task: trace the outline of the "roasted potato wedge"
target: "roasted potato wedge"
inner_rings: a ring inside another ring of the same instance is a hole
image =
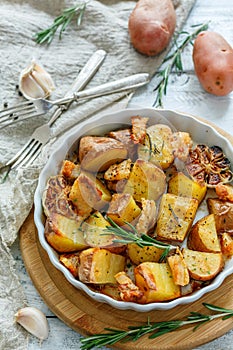
[[[109,132],[108,135],[108,136],[121,142],[122,142],[128,151],[128,157],[133,160],[134,160],[137,154],[137,146],[133,141],[131,137],[131,129],[129,128],[125,128],[127,129],[122,129]]]
[[[123,193],[121,194],[113,194],[112,197],[107,213],[108,216],[116,223],[120,226],[124,226],[126,222],[131,222],[138,217],[141,212],[141,210],[131,195],[127,193]]]
[[[61,254],[59,257],[60,262],[70,271],[75,278],[78,278],[78,272],[80,261],[79,263],[79,258],[80,252],[74,252],[76,253],[71,253]]]
[[[205,184],[201,184],[192,180],[183,173],[179,172],[174,175],[171,178],[168,183],[168,192],[176,195],[191,198],[195,198],[201,203],[205,196],[206,195],[207,187]]]
[[[189,249],[205,252],[221,252],[221,248],[218,237],[216,229],[214,214],[209,215],[202,218],[198,221],[195,224],[192,228],[188,236],[188,238],[187,245]]]
[[[212,279],[224,268],[224,263],[222,253],[216,253],[200,252],[183,248],[182,253],[191,277],[194,279],[202,281],[207,281]]]
[[[156,247],[152,246],[141,247],[134,243],[130,243],[127,247],[127,253],[130,259],[135,265],[139,265],[140,263],[147,262],[159,262],[159,260],[163,252],[163,250]]]
[[[112,138],[108,137],[85,136],[81,138],[79,146],[79,159],[81,164],[81,168],[87,171],[94,172],[100,171],[104,171],[108,169],[110,165],[128,158],[128,151],[125,145],[121,142]]]
[[[219,183],[215,188],[216,193],[218,197],[220,200],[233,202],[233,186],[229,184],[225,184]]]
[[[179,251],[173,255],[169,256],[168,255],[167,261],[170,267],[174,282],[176,285],[185,286],[189,284],[190,280],[189,272],[185,261],[181,252]]]
[[[104,284],[111,283],[116,284],[115,276],[119,271],[124,271],[125,265],[125,259],[123,256],[111,253],[111,252],[105,249],[97,248],[91,248],[83,250],[80,255],[79,278],[81,282],[87,283],[100,284]]]
[[[98,247],[107,249],[116,254],[121,253],[125,250],[126,246],[122,244],[113,242],[117,237],[111,234],[107,235],[105,231],[108,226],[110,226],[109,222],[106,220],[100,212],[94,212],[82,225],[82,230],[84,233],[84,238],[88,246],[93,247]]]
[[[156,219],[156,206],[155,201],[147,199],[142,198],[142,203],[141,201],[142,207],[142,209],[136,225],[136,229],[139,233],[140,234],[146,234],[152,230],[153,230],[155,225]]]
[[[162,196],[159,208],[156,231],[155,232],[157,236],[163,240],[167,240],[183,242],[191,226],[197,211],[198,205],[198,199],[177,196],[173,194],[167,193]]]
[[[210,213],[214,214],[216,226],[217,233],[226,232],[233,233],[233,203],[226,201],[222,201],[218,199],[212,198],[208,198],[207,201],[208,208]]]
[[[99,210],[107,206],[109,201],[111,200],[111,195],[107,188],[106,188],[102,182],[93,175],[89,173],[85,172],[86,173],[81,173],[78,177],[74,182],[69,195],[69,198],[77,209],[78,214],[86,217],[90,215],[93,210]]]
[[[131,139],[132,139],[134,143],[138,144],[143,142],[146,135],[146,125],[149,118],[147,118],[139,116],[134,116],[132,117],[131,118],[132,128]]]
[[[174,299],[180,296],[180,287],[174,283],[169,265],[166,263],[145,262],[138,265],[135,269],[135,282],[139,289],[143,291],[145,297],[146,303],[164,301]]]
[[[79,221],[68,218],[60,214],[54,213],[46,220],[45,231],[45,237],[49,244],[57,251],[62,253],[78,251],[88,247],[88,246],[84,239],[83,234],[80,228],[81,223],[81,219]]]
[[[121,300],[129,302],[143,302],[144,293],[138,288],[124,271],[122,271],[115,275],[116,280],[118,284],[118,288],[120,292],[120,296]]]
[[[229,233],[225,232],[224,231],[221,235],[221,236],[220,240],[222,253],[226,256],[229,257],[233,256],[233,238]]]
[[[138,145],[138,157],[142,159],[147,160],[160,167],[163,169],[167,169],[174,161],[173,151],[170,139],[171,139],[172,133],[171,129],[167,125],[159,124],[149,126],[146,131],[146,136],[143,142]]]
[[[150,162],[141,159],[137,159],[133,166],[128,180],[124,188],[123,192],[131,194],[135,200],[141,202],[143,197],[145,199],[156,200],[165,192],[166,186],[166,177],[163,171],[155,165]]]
[[[81,170],[80,165],[81,164],[76,164],[69,160],[64,160],[62,166],[61,170],[61,174],[66,178],[70,180],[75,180],[79,175]]]

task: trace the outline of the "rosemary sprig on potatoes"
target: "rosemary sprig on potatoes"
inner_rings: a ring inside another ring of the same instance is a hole
[[[181,55],[183,51],[188,45],[193,43],[193,41],[199,33],[208,29],[208,23],[203,24],[199,25],[191,26],[196,28],[193,33],[189,33],[185,31],[182,31],[177,34],[174,39],[174,47],[175,47],[174,51],[163,60],[163,64],[169,61],[169,63],[159,72],[159,76],[161,76],[161,80],[155,88],[154,91],[157,91],[157,95],[153,106],[158,107],[163,107],[163,103],[162,100],[164,95],[166,95],[168,83],[168,80],[173,68],[179,73],[183,72],[183,68],[182,59]],[[178,39],[180,35],[185,35],[185,37],[181,43],[178,43]]]
[[[158,262],[162,262],[167,256],[172,249],[176,249],[178,247],[157,240],[151,237],[146,234],[140,234],[135,227],[131,224],[127,222],[124,223],[133,231],[131,232],[127,231],[118,225],[109,217],[107,217],[107,219],[111,226],[107,226],[104,234],[113,234],[122,238],[117,238],[113,240],[113,243],[124,243],[122,244],[135,243],[141,247],[149,246],[153,246],[160,249],[164,250]]]
[[[151,323],[149,319],[146,323],[140,326],[130,326],[127,330],[107,328],[105,330],[108,332],[100,334],[95,334],[89,337],[81,339],[81,350],[89,350],[95,347],[99,348],[106,345],[111,345],[121,341],[127,342],[128,341],[136,341],[144,335],[149,334],[149,338],[152,339],[156,338],[164,334],[172,332],[184,326],[195,324],[193,331],[202,325],[215,319],[220,318],[223,320],[233,317],[233,310],[219,307],[212,304],[204,303],[203,302],[203,306],[209,310],[216,312],[212,315],[196,312],[192,312],[183,320],[175,320],[156,322]]]
[[[39,44],[43,44],[45,43],[50,44],[52,41],[59,27],[60,27],[59,39],[61,39],[62,35],[62,34],[73,19],[76,15],[77,19],[76,20],[77,26],[81,25],[86,7],[87,2],[85,1],[81,1],[75,6],[66,9],[57,17],[55,19],[52,25],[45,29],[37,33],[36,33],[34,37],[36,42]]]

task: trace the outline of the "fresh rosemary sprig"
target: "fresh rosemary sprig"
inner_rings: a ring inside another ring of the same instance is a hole
[[[141,247],[149,246],[153,246],[160,249],[164,250],[159,260],[159,262],[161,262],[165,259],[168,254],[172,249],[176,249],[177,247],[170,244],[164,243],[153,238],[145,234],[140,234],[133,225],[127,222],[124,223],[129,226],[132,230],[133,232],[126,231],[126,230],[119,226],[109,217],[107,217],[107,219],[111,226],[106,226],[104,235],[105,234],[113,234],[117,236],[122,238],[123,239],[118,239],[118,238],[113,240],[113,243],[124,243],[122,244],[135,243]]]
[[[136,341],[144,335],[149,334],[149,339],[153,339],[158,337],[162,335],[176,330],[184,326],[195,324],[193,331],[202,325],[217,318],[222,318],[223,321],[233,316],[233,310],[229,309],[222,308],[208,303],[203,303],[203,306],[208,309],[215,312],[215,314],[209,315],[196,312],[192,312],[183,320],[175,320],[158,322],[150,323],[150,320],[148,319],[147,323],[140,326],[131,326],[126,330],[119,329],[105,328],[108,332],[100,334],[96,334],[89,337],[83,338],[81,340],[82,345],[81,346],[81,350],[89,350],[95,347],[99,348],[106,345],[111,345],[121,341],[127,342],[128,341]]]
[[[175,48],[173,52],[168,56],[164,59],[162,64],[167,63],[165,62],[170,61],[167,66],[158,73],[162,77],[160,81],[154,90],[158,92],[153,106],[158,107],[163,107],[163,103],[162,100],[167,91],[168,81],[170,74],[174,66],[177,73],[183,72],[183,68],[182,59],[181,55],[186,46],[193,43],[193,41],[199,33],[208,29],[208,23],[203,24],[191,26],[196,28],[191,34],[186,31],[182,31],[177,34],[174,39],[174,44]],[[178,45],[178,37],[181,35],[185,35],[185,39]]]
[[[77,16],[77,26],[81,25],[87,2],[85,1],[81,1],[75,6],[64,10],[60,16],[56,17],[52,25],[49,27],[35,34],[34,38],[35,40],[38,44],[43,44],[45,43],[50,44],[54,37],[59,27],[60,27],[59,39],[61,39],[62,34],[66,29],[69,24],[74,17],[75,16]]]

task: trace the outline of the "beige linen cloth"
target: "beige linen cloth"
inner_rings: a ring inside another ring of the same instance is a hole
[[[40,46],[33,41],[32,35],[52,24],[54,18],[65,8],[75,5],[78,1],[46,0],[12,0],[6,1],[0,0],[0,73],[1,77],[0,94],[0,107],[5,102],[12,105],[23,100],[18,94],[16,87],[20,72],[34,59],[43,66],[52,76],[57,87],[52,98],[61,97],[67,92],[78,72],[97,49],[103,49],[108,53],[103,65],[89,85],[89,87],[140,72],[148,72],[152,76],[158,69],[166,52],[156,57],[150,58],[137,53],[130,44],[127,26],[129,14],[135,6],[136,1],[105,0],[99,1],[88,1],[82,25],[79,30],[73,22],[60,40],[56,36],[50,46]],[[10,172],[5,182],[0,185],[0,334],[0,349],[20,350],[27,348],[28,337],[21,327],[15,324],[14,315],[17,310],[27,304],[23,291],[14,269],[14,261],[10,252],[10,246],[16,240],[18,232],[33,205],[33,197],[39,173],[47,158],[60,142],[60,139],[49,143],[32,167]],[[0,130],[0,164],[4,164],[8,160],[24,145],[36,127],[47,121],[49,116],[43,116]],[[76,125],[80,120],[88,117],[112,104],[123,95],[116,94],[111,96],[96,99],[76,106],[73,104],[69,111],[62,115],[52,128],[53,137],[64,135],[64,131]],[[177,30],[181,29],[195,0],[174,0],[177,16]]]

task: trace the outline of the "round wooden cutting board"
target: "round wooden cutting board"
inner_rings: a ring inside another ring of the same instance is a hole
[[[151,323],[158,321],[162,321],[176,319],[183,319],[192,311],[204,313],[211,313],[201,304],[204,302],[214,304],[221,307],[233,309],[233,275],[229,276],[218,289],[212,292],[208,293],[203,297],[190,305],[184,305],[165,311],[154,311],[145,313],[141,313],[130,310],[124,311],[113,308],[107,304],[96,302],[70,284],[59,270],[55,268],[50,261],[47,254],[40,244],[33,218],[33,212],[32,210],[20,231],[20,246],[25,265],[30,276],[34,284],[41,296],[53,313],[74,330],[84,335],[107,332],[103,329],[107,327],[122,329],[126,330],[128,326],[138,326],[146,323],[149,317]],[[194,348],[221,336],[228,331],[233,328],[233,323],[232,319],[225,320],[217,319],[200,327],[194,332],[192,326],[187,327],[151,340],[145,335],[136,342],[117,343],[114,347],[118,349],[151,350],[151,349],[162,350],[186,350]],[[232,142],[232,137],[221,130],[217,129]]]

